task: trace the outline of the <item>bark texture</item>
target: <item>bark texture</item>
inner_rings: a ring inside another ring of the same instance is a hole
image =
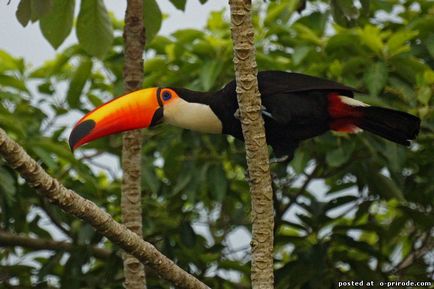
[[[122,221],[129,229],[141,237],[143,236],[142,231],[141,183],[141,163],[142,133],[141,129],[123,133],[122,164],[123,174],[121,206],[122,212]],[[125,94],[142,88],[143,75],[143,55],[145,43],[145,30],[143,22],[143,0],[128,0],[125,17],[124,40],[125,61],[124,74],[124,80]],[[128,289],[139,289],[146,288],[145,271],[142,263],[130,254],[123,253],[124,274],[125,278],[124,287]]]
[[[252,239],[251,243],[252,253],[252,264],[251,272],[252,288],[257,289],[273,288],[274,279],[273,274],[273,229],[274,225],[273,210],[273,199],[268,151],[265,135],[264,124],[261,113],[261,102],[257,78],[257,67],[255,58],[254,35],[251,14],[251,0],[229,0],[231,15],[231,27],[234,50],[234,62],[237,86],[236,90],[238,99],[242,128],[245,141],[246,153],[252,202]]]
[[[18,235],[3,231],[0,231],[0,247],[13,247],[17,246],[30,249],[37,250],[46,250],[74,252],[77,248],[78,245],[73,244],[65,241],[57,241],[46,239],[42,239],[34,238]],[[88,246],[90,252],[94,257],[102,259],[106,259],[110,257],[113,252],[107,249],[92,246]]]
[[[127,252],[155,271],[158,275],[178,287],[188,289],[210,289],[205,284],[198,280],[193,276],[183,270],[161,253],[151,244],[147,242],[121,224],[112,219],[110,215],[98,207],[95,203],[83,198],[72,190],[66,188],[57,180],[47,174],[39,164],[26,153],[22,147],[8,137],[4,130],[0,128],[0,153],[9,165],[21,175],[29,185],[39,191],[41,195],[48,199],[51,203],[59,207],[66,212],[79,218],[93,226],[97,231],[119,246]]]

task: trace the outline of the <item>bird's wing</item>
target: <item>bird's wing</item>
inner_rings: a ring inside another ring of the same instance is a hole
[[[318,91],[333,91],[338,92],[345,96],[352,97],[354,92],[361,92],[353,88],[330,80],[297,73],[292,73],[281,71],[260,71],[258,75],[259,88],[261,93],[265,93],[269,95],[286,92]]]
[[[262,95],[262,104],[265,108],[266,114],[263,113],[265,117],[269,117],[281,125],[287,125],[292,121],[301,125],[306,124],[324,121],[326,121],[328,117],[327,104],[328,106],[328,99],[324,97],[322,92],[316,92],[312,91],[310,92],[280,93],[272,95],[266,94]]]

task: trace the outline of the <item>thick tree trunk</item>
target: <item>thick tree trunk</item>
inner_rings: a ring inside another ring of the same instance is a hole
[[[18,172],[25,180],[29,185],[39,191],[43,197],[47,198],[51,203],[57,206],[66,212],[79,218],[93,226],[97,231],[148,266],[156,272],[161,277],[172,283],[178,288],[193,289],[209,289],[209,287],[179,267],[172,261],[162,254],[152,245],[111,218],[109,214],[102,210],[92,202],[83,198],[72,190],[66,188],[57,180],[46,173],[39,164],[26,153],[22,147],[8,137],[4,130],[0,129],[0,154],[12,168]]]
[[[123,138],[122,160],[123,176],[121,205],[122,209],[122,221],[129,229],[141,237],[143,236],[142,231],[141,185],[141,160],[142,134],[141,129],[124,133]],[[128,0],[125,18],[124,38],[125,54],[124,81],[125,93],[140,89],[142,85],[143,77],[143,59],[142,59],[145,43],[145,29],[143,23],[143,0]],[[143,264],[139,260],[128,254],[123,254],[125,283],[124,281],[124,287],[128,289],[139,289],[146,288],[145,272]]]
[[[273,210],[273,195],[272,191],[268,152],[265,135],[264,124],[261,114],[261,102],[257,78],[257,67],[255,59],[254,34],[251,16],[251,0],[229,0],[231,15],[231,27],[234,50],[234,61],[236,76],[238,101],[245,144],[252,202],[252,239],[251,243],[252,251],[252,264],[251,272],[252,288],[257,289],[273,288],[274,279],[273,274],[273,229],[274,225]]]

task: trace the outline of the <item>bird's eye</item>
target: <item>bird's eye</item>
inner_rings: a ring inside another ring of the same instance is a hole
[[[171,99],[172,95],[171,92],[167,91],[164,91],[162,94],[162,98],[165,102],[166,101],[170,99]]]

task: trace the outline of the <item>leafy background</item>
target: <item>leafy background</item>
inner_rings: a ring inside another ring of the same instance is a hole
[[[432,280],[434,276],[434,181],[434,110],[432,93],[434,88],[434,1],[309,1],[284,0],[256,4],[254,14],[258,68],[294,71],[330,78],[367,92],[356,97],[371,104],[393,107],[422,117],[422,129],[417,141],[408,149],[367,134],[350,135],[332,133],[304,142],[290,165],[276,164],[272,166],[276,216],[275,240],[276,288],[334,288],[338,280]],[[43,36],[54,47],[58,47],[70,33],[76,33],[79,42],[63,49],[51,60],[38,67],[32,67],[28,61],[0,50],[0,125],[54,176],[67,186],[105,209],[120,221],[120,172],[112,172],[96,161],[102,157],[118,160],[121,148],[121,139],[117,135],[92,143],[74,157],[65,143],[71,124],[63,125],[59,119],[71,119],[71,113],[80,114],[122,93],[122,22],[109,13],[101,1],[91,0],[74,3],[58,0],[47,1],[21,0],[16,17],[22,25],[38,21]],[[230,137],[199,134],[163,125],[146,131],[143,152],[143,203],[144,237],[181,266],[214,288],[249,288],[249,247],[230,243],[232,233],[249,231],[250,196],[245,177],[244,145]],[[17,234],[37,240],[66,240],[72,247],[35,253],[33,248],[4,246],[0,253],[0,283],[7,288],[122,288],[122,269],[118,249],[87,225],[63,213],[43,200],[0,160],[0,233]],[[163,17],[155,0],[144,0],[146,7],[144,18],[147,26],[147,45],[144,86],[182,86],[199,90],[217,89],[233,78],[232,50],[228,20],[224,11],[211,12],[203,29],[182,29],[165,36],[157,34]],[[148,282],[150,288],[167,288],[171,287],[149,271]],[[176,8],[183,10],[187,1],[173,0]],[[104,248],[105,256],[95,254],[95,246]]]

